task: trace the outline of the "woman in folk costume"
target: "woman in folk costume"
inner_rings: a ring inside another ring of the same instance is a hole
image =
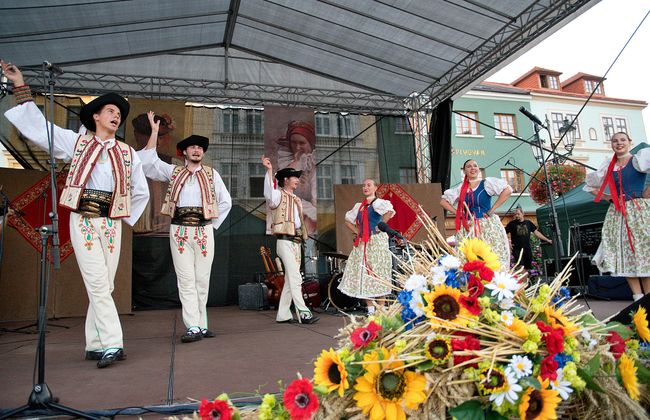
[[[476,161],[470,159],[465,162],[462,168],[465,176],[463,183],[459,186],[445,191],[440,202],[441,206],[448,211],[455,214],[455,227],[459,244],[465,237],[476,237],[485,241],[499,257],[501,266],[507,269],[510,264],[510,249],[507,235],[499,217],[495,212],[512,194],[512,189],[504,180],[491,177],[480,179],[480,169]],[[496,201],[492,205],[492,199],[496,196]]]
[[[346,226],[355,233],[354,247],[348,259],[342,279],[338,287],[344,294],[354,297],[364,299],[370,315],[374,310],[372,298],[388,295],[391,291],[392,254],[389,249],[388,234],[378,231],[377,226],[381,221],[386,222],[396,214],[390,201],[376,198],[377,185],[373,179],[365,179],[363,186],[364,201],[355,205],[345,216]]]
[[[608,199],[611,204],[604,220],[601,243],[594,259],[601,272],[609,272],[613,275],[627,277],[628,283],[633,293],[634,300],[641,299],[644,294],[650,293],[650,199],[643,197],[646,177],[650,170],[650,148],[645,148],[632,155],[630,152],[632,140],[626,133],[618,132],[611,137],[611,146],[614,152],[611,161],[603,163],[599,170],[587,175],[584,190],[597,196],[594,201],[598,202],[601,198]],[[605,193],[605,187],[609,187],[609,194]]]

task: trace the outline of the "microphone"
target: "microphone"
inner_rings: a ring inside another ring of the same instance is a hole
[[[401,233],[390,227],[387,223],[383,222],[379,222],[381,223],[378,223],[377,228],[381,231],[387,233],[388,235],[393,237],[397,237],[403,240],[404,240],[403,235],[402,237]]]
[[[47,70],[57,74],[60,75],[64,74],[64,71],[58,66],[46,60],[42,62],[44,66]]]
[[[527,110],[524,106],[519,107],[519,111],[529,118],[532,122],[541,126],[543,126],[543,124],[538,117],[533,114]]]

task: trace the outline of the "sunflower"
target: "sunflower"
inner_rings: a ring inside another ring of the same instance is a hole
[[[460,303],[461,291],[443,284],[435,287],[433,291],[424,295],[427,305],[425,309],[425,314],[434,327],[453,328],[459,326],[466,326],[472,314]]]
[[[533,420],[548,420],[557,418],[556,409],[561,400],[558,392],[548,388],[549,384],[549,380],[540,381],[542,384],[541,390],[537,390],[531,387],[526,390],[521,399],[518,410],[519,410],[520,419]]]
[[[638,382],[636,374],[637,369],[634,362],[628,355],[624,353],[619,360],[619,369],[622,381],[624,386],[628,393],[631,398],[635,400],[639,400],[640,393],[639,388]]]
[[[476,238],[467,238],[461,243],[460,250],[469,262],[476,261],[483,261],[487,267],[494,271],[498,271],[500,267],[499,257],[493,252],[488,244],[481,240]]]
[[[348,374],[343,362],[341,360],[339,355],[330,347],[329,351],[323,350],[321,354],[315,362],[314,377],[314,383],[317,385],[323,385],[327,387],[328,392],[337,391],[340,397],[343,397],[344,391],[349,388]]]
[[[401,420],[406,418],[404,407],[414,410],[426,399],[426,381],[425,376],[403,369],[404,362],[395,360],[395,352],[390,352],[383,347],[376,351],[369,352],[364,356],[365,366],[365,374],[357,379],[355,386],[356,392],[354,396],[358,407],[372,420],[386,419],[391,420]]]
[[[640,305],[638,309],[633,316],[633,321],[635,325],[638,334],[641,339],[646,342],[650,342],[650,331],[645,308]]]
[[[450,359],[452,353],[451,340],[448,338],[438,336],[429,340],[425,344],[425,353],[428,359],[429,359],[436,365],[442,364],[446,362]]]
[[[487,395],[495,393],[501,393],[508,389],[508,382],[502,369],[498,367],[495,367],[491,369],[482,369],[479,374],[480,380],[478,384],[478,388],[482,395]]]
[[[572,335],[578,331],[579,329],[575,324],[568,320],[568,318],[562,313],[562,309],[557,309],[551,306],[544,307],[544,312],[548,323],[551,327],[555,328],[559,328],[563,330],[565,335]]]

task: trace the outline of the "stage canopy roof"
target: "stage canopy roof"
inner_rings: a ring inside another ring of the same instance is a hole
[[[318,109],[382,114],[401,113],[408,107],[433,106],[445,99],[467,90],[593,5],[596,0],[154,0],[4,0],[1,6],[0,57],[22,66],[32,87],[42,86],[41,63],[46,60],[61,66],[66,73],[57,78],[57,92],[94,95],[109,91],[117,91],[129,96],[176,99],[197,102],[253,106],[268,104],[305,105]],[[415,94],[419,101],[408,105],[404,101]]]

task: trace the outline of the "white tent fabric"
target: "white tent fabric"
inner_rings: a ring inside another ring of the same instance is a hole
[[[432,105],[470,87],[520,53],[594,4],[596,0],[175,0],[5,0],[1,3],[0,56],[25,68],[32,84],[39,83],[41,63],[45,60],[61,65],[66,73],[58,78],[57,90],[61,92],[87,94],[115,91],[131,96],[172,98],[198,102],[262,105],[269,103],[310,105],[318,108],[379,113],[403,112],[405,98],[417,92]]]

